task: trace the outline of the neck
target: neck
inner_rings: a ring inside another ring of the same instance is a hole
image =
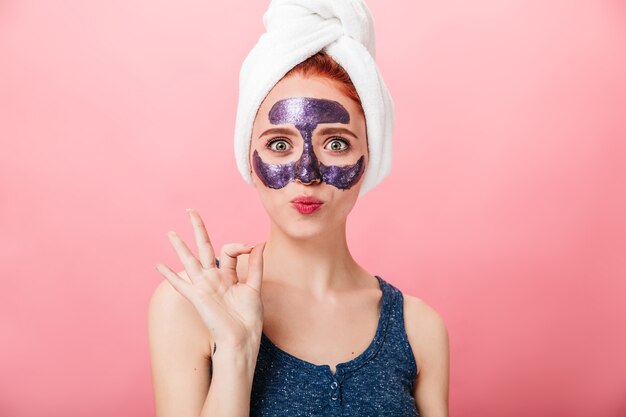
[[[314,294],[323,295],[329,291],[348,287],[353,284],[361,269],[352,257],[347,246],[345,223],[338,227],[330,229],[325,233],[311,237],[301,238],[295,238],[289,235],[272,223],[269,237],[264,250],[264,274],[272,281]]]

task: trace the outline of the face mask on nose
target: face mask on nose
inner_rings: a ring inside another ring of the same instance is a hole
[[[305,184],[324,182],[343,190],[350,188],[358,182],[364,171],[364,156],[362,155],[355,164],[343,166],[325,165],[319,162],[313,150],[312,133],[319,123],[339,123],[348,124],[350,120],[349,112],[338,102],[330,100],[306,97],[291,97],[276,102],[269,111],[269,121],[273,124],[293,124],[300,133],[304,141],[303,152],[298,160],[285,164],[270,164],[263,161],[255,149],[253,156],[253,169],[266,187],[277,189],[285,187],[289,182],[298,180]]]

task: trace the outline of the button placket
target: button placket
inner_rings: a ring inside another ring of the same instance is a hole
[[[335,380],[334,380],[329,384],[331,389],[331,393],[330,399],[332,400],[333,404],[337,405],[338,395],[338,389],[339,385],[337,381]]]

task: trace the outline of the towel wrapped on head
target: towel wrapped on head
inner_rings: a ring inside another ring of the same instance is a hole
[[[322,50],[332,57],[348,74],[358,93],[365,116],[368,142],[369,158],[360,192],[361,196],[376,186],[390,172],[392,155],[392,138],[394,123],[394,103],[375,63],[375,33],[372,15],[363,0],[272,0],[263,17],[265,32],[261,36],[242,64],[239,79],[239,91],[234,140],[235,157],[239,171],[248,184],[253,184],[250,175],[249,152],[252,128],[257,111],[265,97],[277,82],[293,67]]]

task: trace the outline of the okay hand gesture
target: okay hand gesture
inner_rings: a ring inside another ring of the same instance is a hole
[[[259,341],[262,330],[263,316],[263,306],[261,298],[261,288],[263,272],[263,253],[265,242],[254,247],[240,243],[229,243],[222,246],[218,268],[213,248],[201,217],[195,210],[188,209],[194,231],[199,258],[195,257],[183,240],[173,231],[168,232],[168,236],[182,263],[191,283],[162,263],[156,265],[157,270],[166,278],[175,289],[192,303],[217,342],[235,349],[246,345],[252,338]],[[247,277],[243,280],[237,274],[236,268],[238,255],[249,253]]]

